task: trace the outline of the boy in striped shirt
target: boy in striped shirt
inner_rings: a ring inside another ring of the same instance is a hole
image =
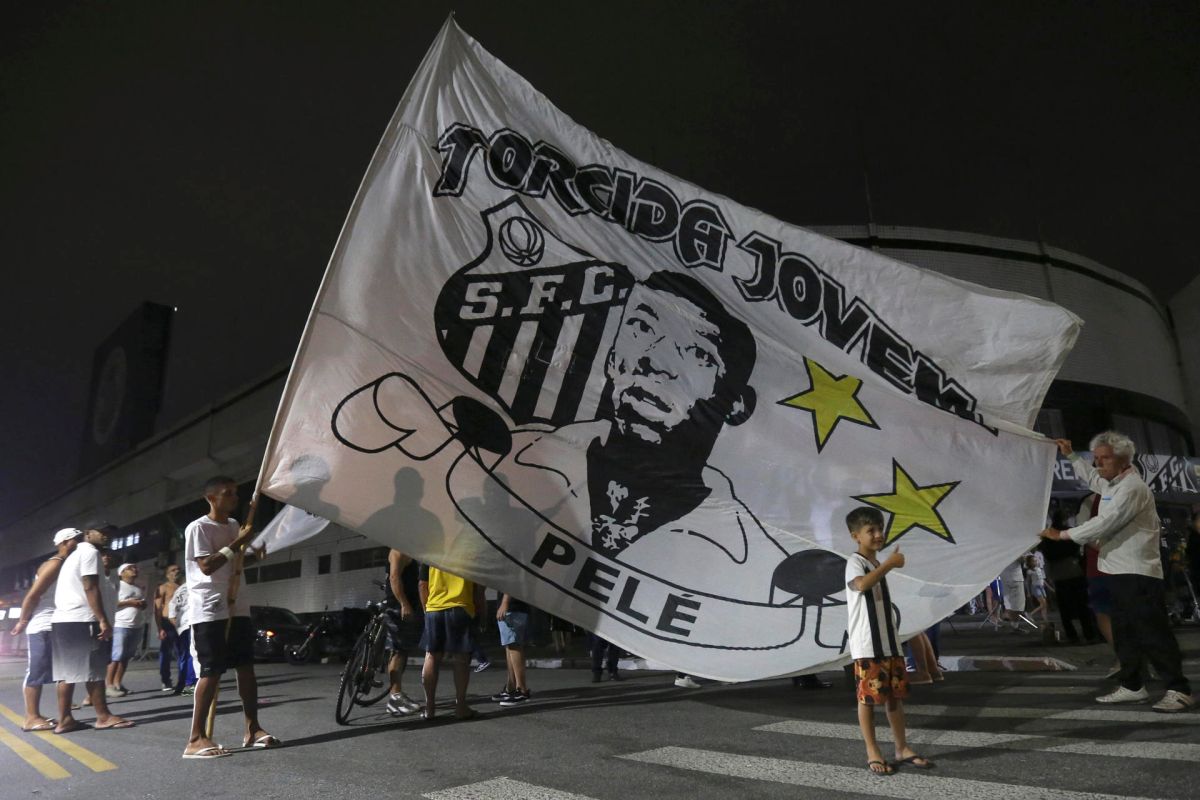
[[[848,642],[856,676],[859,725],[866,745],[869,771],[878,775],[893,775],[896,767],[884,759],[875,736],[874,711],[876,705],[884,705],[895,743],[896,765],[907,764],[920,769],[932,768],[933,763],[907,747],[902,699],[908,694],[905,662],[891,609],[892,605],[885,576],[889,571],[904,567],[905,559],[897,547],[881,564],[877,555],[885,545],[884,522],[881,511],[870,507],[858,507],[845,518],[848,528],[858,550],[848,557],[845,576],[848,611]]]

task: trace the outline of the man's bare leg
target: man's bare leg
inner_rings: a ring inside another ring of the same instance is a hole
[[[23,686],[23,695],[25,707],[25,718],[22,726],[27,730],[48,724],[49,720],[40,714],[40,701],[42,693],[42,686]]]
[[[127,668],[128,660],[123,660],[115,663],[114,676],[114,685],[123,689],[123,679]]]
[[[421,678],[425,696],[425,704],[424,719],[433,719],[435,714],[437,684],[442,653],[427,652],[422,668]]]
[[[388,664],[388,670],[390,685],[390,693],[394,694],[398,694],[402,692],[402,678],[405,668],[407,660],[407,654],[403,652],[397,651],[390,656]]]
[[[59,708],[59,720],[55,729],[55,733],[65,733],[82,728],[87,727],[74,718],[71,710],[73,698],[74,684],[63,682],[59,682],[57,686],[57,697]]]
[[[511,645],[505,648],[509,675],[509,683],[514,691],[528,692],[526,681],[526,668],[523,647]]]
[[[97,716],[95,727],[99,729],[105,729],[120,726],[127,727],[133,725],[126,720],[111,713],[107,704],[105,683],[101,681],[94,681],[86,684],[88,693]]]
[[[470,676],[470,653],[454,653],[453,658],[453,669],[456,697],[456,717],[461,719],[471,717],[476,714],[467,704],[466,699]]]
[[[108,687],[116,688],[116,672],[118,664],[117,662],[109,662],[106,668],[106,673],[105,682]]]
[[[218,748],[217,752],[229,752],[225,748],[221,748],[211,739],[206,734],[207,722],[210,708],[215,698],[220,678],[219,674],[200,677],[195,685],[193,713],[191,729],[184,754],[193,754],[199,751],[211,748]]]
[[[245,719],[246,729],[243,746],[249,746],[269,735],[260,725],[258,717],[258,700],[256,675],[252,664],[243,664],[236,668],[238,692],[242,702]]]

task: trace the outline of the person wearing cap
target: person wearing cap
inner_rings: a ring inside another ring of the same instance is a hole
[[[117,570],[119,580],[114,621],[112,657],[107,672],[107,692],[109,696],[124,696],[130,692],[123,684],[123,678],[129,662],[135,653],[142,633],[142,610],[147,606],[144,590],[133,582],[138,578],[138,567],[132,563],[123,563]]]
[[[40,709],[42,686],[53,683],[53,669],[51,635],[51,619],[55,610],[54,589],[63,563],[83,536],[83,531],[73,528],[64,528],[55,533],[53,542],[57,552],[38,567],[33,582],[22,601],[19,620],[10,632],[14,637],[24,632],[27,638],[28,667],[23,684],[24,690],[25,716],[22,727],[25,732],[54,729],[56,720],[41,716]]]
[[[134,723],[112,714],[107,705],[104,686],[112,630],[101,592],[102,573],[100,549],[107,545],[108,533],[117,529],[106,523],[92,523],[84,527],[83,538],[62,563],[55,589],[55,608],[51,620],[53,679],[59,682],[58,690],[59,720],[53,732],[62,734],[88,727],[72,715],[72,700],[75,684],[84,683],[96,714],[95,729],[131,728]]]

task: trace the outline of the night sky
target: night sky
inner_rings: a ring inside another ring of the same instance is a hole
[[[978,3],[646,2],[595,3],[5,3],[0,11],[0,196],[5,309],[0,319],[0,360],[8,387],[0,400],[0,525],[74,481],[94,348],[145,299],[177,306],[161,430],[290,360],[333,245],[375,145],[420,59],[452,7],[462,27],[579,121],[637,158],[796,224],[863,223],[868,218],[867,182],[874,221],[1036,239],[1074,251],[1136,277],[1164,300],[1198,274],[1191,233],[1200,217],[1200,5],[1193,3]]]

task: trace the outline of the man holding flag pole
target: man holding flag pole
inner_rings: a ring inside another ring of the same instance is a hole
[[[238,505],[237,484],[231,477],[219,476],[210,479],[203,488],[210,511],[188,525],[185,534],[185,557],[186,579],[189,595],[189,617],[192,621],[192,647],[200,666],[189,739],[182,757],[186,759],[207,759],[228,756],[230,752],[212,739],[211,711],[215,706],[221,676],[226,669],[235,668],[246,725],[242,747],[266,748],[281,745],[280,741],[262,728],[257,717],[257,683],[253,665],[253,631],[245,599],[237,597],[244,551],[254,537],[252,524],[253,504],[247,522],[239,528],[237,521],[231,517]],[[251,552],[261,558],[261,550]]]

